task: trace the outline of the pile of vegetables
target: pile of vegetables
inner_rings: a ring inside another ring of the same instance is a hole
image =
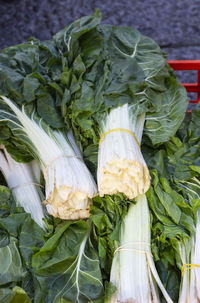
[[[200,209],[200,107],[196,107],[192,114],[187,114],[188,101],[186,91],[177,81],[173,72],[166,61],[166,55],[154,41],[132,28],[100,24],[102,14],[97,10],[94,14],[75,21],[59,32],[50,40],[44,42],[32,38],[26,43],[0,50],[0,244],[0,302],[10,303],[107,302],[136,303],[175,302],[184,303],[200,301]]]

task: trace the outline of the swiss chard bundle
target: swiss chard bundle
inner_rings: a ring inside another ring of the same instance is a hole
[[[39,163],[44,175],[45,180],[46,202],[48,212],[54,216],[64,219],[74,219],[87,218],[89,215],[89,206],[91,198],[96,194],[96,186],[92,176],[83,161],[83,159],[76,154],[77,148],[74,139],[71,145],[69,138],[68,140],[61,131],[54,131],[45,125],[42,125],[41,121],[37,122],[33,113],[32,118],[29,118],[25,112],[23,106],[22,111],[9,99],[2,96],[2,100],[14,113],[13,115],[7,110],[0,109],[0,114],[4,116],[4,118],[0,118],[1,121],[7,121],[12,125],[12,129],[19,131],[21,136],[20,140],[27,145],[31,154],[35,156]]]

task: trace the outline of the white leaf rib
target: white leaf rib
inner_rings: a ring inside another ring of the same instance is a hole
[[[98,281],[96,282],[100,282],[99,283],[103,288],[103,285],[101,281],[93,276],[81,270],[80,271],[81,273],[86,276],[90,277],[92,279]]]

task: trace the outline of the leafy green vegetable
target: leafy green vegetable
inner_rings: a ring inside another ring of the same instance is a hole
[[[0,260],[1,264],[0,275],[0,285],[5,285],[11,282],[16,282],[20,281],[23,277],[24,276],[24,272],[20,255],[16,245],[15,240],[11,238],[10,241],[9,245],[0,248]]]
[[[183,119],[187,104],[186,92],[182,86],[178,85],[171,70],[166,62],[166,57],[157,44],[151,39],[142,35],[136,30],[126,27],[116,27],[108,25],[99,25],[101,18],[101,13],[97,10],[95,14],[81,18],[66,27],[55,35],[52,40],[41,42],[33,38],[27,43],[5,49],[0,51],[0,94],[7,96],[19,105],[26,104],[32,104],[35,111],[52,127],[59,128],[70,125],[70,120],[81,145],[85,148],[92,142],[96,144],[99,139],[99,125],[111,108],[127,103],[134,105],[134,111],[138,115],[145,111],[146,115],[145,133],[154,144],[165,142],[175,133]],[[21,161],[28,161],[31,157],[27,152],[27,147],[23,144],[19,146],[20,139],[18,135],[9,131],[10,126],[4,121],[4,131],[0,139],[6,146],[15,158]]]
[[[0,288],[0,298],[2,303],[19,303],[17,302],[24,303],[31,303],[31,302],[26,293],[23,289],[17,286],[15,286],[12,290],[7,288]]]
[[[173,301],[174,302],[178,302],[179,295],[180,277],[180,272],[176,269],[174,265],[169,265],[168,264],[167,269],[164,265],[161,260],[156,263],[156,266],[160,277],[163,282],[168,293]],[[166,301],[162,296],[161,298],[161,302],[165,303]]]
[[[193,178],[199,176],[200,167],[199,160],[199,133],[198,122],[200,114],[197,109],[192,117],[189,125],[183,123],[176,138],[174,136],[182,121],[187,107],[186,91],[177,82],[172,71],[166,63],[166,56],[154,41],[142,35],[136,30],[125,27],[118,27],[107,25],[100,25],[101,15],[98,9],[95,14],[77,20],[56,34],[52,40],[42,42],[32,38],[26,43],[5,49],[0,51],[0,94],[8,97],[20,107],[24,104],[26,112],[30,117],[33,113],[54,128],[73,128],[88,165],[95,175],[97,160],[97,145],[100,135],[100,126],[105,117],[113,108],[128,103],[132,108],[133,117],[145,112],[146,118],[144,130],[146,144],[142,148],[152,174],[152,185],[147,195],[151,210],[152,228],[152,249],[162,279],[171,297],[176,301],[178,296],[181,262],[178,247],[181,239],[189,253],[190,249],[190,234],[194,234],[199,199],[190,191],[195,189],[189,186],[190,190],[184,188],[183,180],[189,181]],[[104,292],[100,268],[104,279],[108,281],[114,251],[119,246],[119,234],[121,223],[133,201],[126,200],[123,195],[95,197],[91,209],[92,233],[89,237],[90,228],[86,222],[64,222],[56,221],[47,235],[21,208],[16,208],[9,191],[6,187],[0,186],[0,260],[4,265],[0,274],[0,281],[8,281],[0,285],[0,302],[7,302],[59,302],[108,302],[115,290],[112,284],[107,283],[107,290]],[[0,118],[0,143],[4,143],[9,153],[18,161],[27,162],[32,159],[28,140],[22,140],[22,134],[7,118],[2,111]],[[6,251],[10,251],[10,257],[13,261],[10,265],[4,261]],[[9,110],[6,106],[1,104],[1,109]]]
[[[104,291],[99,264],[99,259],[95,249],[89,236],[90,232],[90,227],[85,221],[67,223],[58,221],[56,230],[46,235],[43,229],[36,224],[26,212],[21,208],[16,208],[9,191],[6,187],[0,186],[0,204],[2,201],[2,211],[0,215],[0,260],[2,265],[0,271],[0,301],[4,302],[14,302],[19,298],[25,302],[56,302],[61,299],[70,302],[88,302],[88,297],[95,302],[103,302]],[[21,291],[15,293],[16,287],[21,287]],[[107,292],[111,291],[112,287],[110,285]]]
[[[98,252],[104,277],[108,279],[109,277],[113,257],[115,249],[119,246],[119,236],[121,224],[124,218],[127,213],[129,205],[135,202],[134,201],[126,200],[123,194],[119,194],[111,196],[106,195],[103,197],[97,197],[93,198],[93,204],[90,211],[91,215],[91,219],[95,227],[94,232],[94,236],[97,241],[98,248]]]
[[[152,238],[152,250],[158,271],[160,277],[168,293],[174,302],[178,302],[178,294],[180,286],[180,271],[183,264],[180,252],[180,246],[183,242],[186,249],[190,254],[191,250],[190,233],[195,233],[195,224],[192,210],[191,208],[184,199],[183,196],[173,189],[171,183],[164,178],[158,178],[158,174],[156,170],[151,170],[152,184],[147,194],[149,204],[152,215],[152,226],[151,230]],[[161,302],[166,302],[163,297]],[[171,278],[173,282],[171,285]]]
[[[67,117],[64,120],[60,112],[66,113],[66,106],[69,101],[71,92],[66,88],[66,83],[72,81],[72,93],[74,93],[79,86],[76,76],[81,76],[84,70],[84,66],[81,61],[81,58],[76,50],[78,39],[86,33],[89,32],[100,22],[101,15],[98,9],[95,14],[91,16],[81,18],[70,25],[56,35],[56,39],[42,42],[35,39],[31,39],[26,43],[4,49],[0,51],[0,94],[8,97],[20,106],[23,104],[32,105],[32,109],[31,114],[34,109],[44,121],[54,128],[64,128],[64,121],[69,127],[69,121]],[[32,158],[26,145],[21,143],[19,135],[15,132],[13,137],[12,127],[9,123],[3,122],[3,128],[0,132],[0,142],[4,143],[9,152],[16,160],[29,162]],[[70,44],[74,46],[73,54],[68,50],[66,42],[69,33],[71,36]],[[73,73],[68,71],[70,68],[72,58],[74,62]],[[62,53],[60,50],[61,44],[63,47]]]
[[[98,299],[102,299],[103,293],[103,285],[101,279],[101,273],[99,267],[99,261],[98,256],[89,238],[89,234],[90,230],[88,224],[83,221],[65,224],[57,233],[46,242],[39,252],[34,255],[32,259],[32,265],[34,269],[35,283],[35,302],[57,302],[62,299],[67,302],[88,302],[88,300],[95,302]]]
[[[79,89],[73,92],[73,80],[69,85],[66,81],[67,88],[71,91],[71,103],[67,112],[70,116],[72,120],[73,126],[76,130],[76,134],[86,147],[91,140],[96,144],[99,137],[98,128],[108,111],[112,108],[127,103],[133,105],[133,112],[139,114],[145,111],[146,117],[145,132],[154,144],[166,141],[175,133],[183,119],[187,105],[187,97],[184,88],[177,84],[172,73],[165,60],[165,57],[160,49],[154,41],[142,35],[136,30],[124,27],[118,27],[103,25],[96,26],[96,28],[84,35],[84,39],[79,39],[78,43],[82,61],[85,68],[84,74],[76,80],[79,82]],[[71,36],[62,31],[63,36],[67,38],[66,45],[70,40]],[[71,68],[67,72],[72,73],[76,60],[71,63]],[[74,53],[72,44],[68,47]],[[93,43],[93,48],[89,48],[92,39]],[[54,37],[56,42],[57,36]]]
[[[34,253],[43,243],[43,238],[44,232],[31,218],[29,214],[25,213],[22,208],[17,208],[8,188],[0,185],[0,260],[1,264],[0,275],[0,301],[9,303],[12,302],[17,302],[18,299],[25,303],[31,302],[33,295],[33,277],[31,273],[31,269],[29,259]],[[15,287],[20,287],[21,291]]]
[[[180,272],[176,271],[181,269],[183,263],[190,263],[199,264],[198,253],[199,221],[200,192],[199,189],[200,170],[199,137],[199,128],[198,124],[199,114],[199,106],[197,106],[192,114],[187,115],[178,132],[176,137],[172,137],[168,142],[161,146],[156,151],[145,145],[145,157],[150,168],[155,169],[151,171],[152,179],[152,185],[147,194],[151,210],[153,214],[152,219],[152,249],[155,259],[158,260],[157,265],[160,275],[169,293],[170,293],[167,284],[168,275],[172,275],[177,278],[174,282],[175,291],[177,294],[178,286],[178,279],[180,279]],[[184,279],[188,279],[185,286],[181,286],[180,291],[181,301],[187,295],[190,302],[194,301],[193,293],[198,294],[189,287],[196,287],[198,290],[198,279],[198,272],[188,271],[182,278],[182,284]],[[181,210],[181,216],[178,224],[172,219],[177,213],[169,200],[172,199],[173,203]],[[170,202],[170,208],[166,207],[162,202],[162,198],[167,192],[166,201]],[[175,302],[177,302],[177,296],[171,292]],[[160,195],[160,190],[165,193]],[[190,278],[187,278],[188,274],[189,272]],[[193,277],[197,272],[197,277]],[[184,288],[188,286],[188,291]]]

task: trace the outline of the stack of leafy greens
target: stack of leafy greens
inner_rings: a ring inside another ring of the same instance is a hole
[[[148,165],[151,168],[152,184],[150,189],[147,194],[148,199],[152,214],[152,248],[155,260],[157,260],[157,267],[161,277],[169,293],[175,302],[199,302],[199,282],[200,274],[199,267],[200,263],[199,256],[199,205],[200,207],[199,184],[200,179],[199,170],[200,165],[199,132],[199,122],[200,112],[198,105],[193,113],[188,115],[179,129],[176,137],[172,137],[168,142],[161,146],[156,150],[151,150],[146,146],[145,153]],[[151,153],[151,157],[147,156]]]
[[[0,140],[14,161],[27,163],[35,158],[43,171],[47,210],[52,215],[44,219],[46,230],[42,229],[24,209],[16,205],[2,175],[1,177],[0,198],[0,265],[0,302],[33,302],[38,303],[83,302],[178,302],[199,302],[200,271],[197,267],[180,272],[184,264],[200,264],[198,249],[200,215],[198,209],[200,193],[199,144],[199,131],[200,111],[195,110],[188,127],[188,121],[182,123],[187,107],[187,96],[184,88],[178,84],[172,71],[166,61],[166,56],[152,39],[141,35],[136,29],[100,24],[102,14],[97,10],[95,14],[77,20],[59,32],[50,40],[42,42],[32,38],[26,43],[0,50]],[[17,205],[27,205],[26,198]],[[98,195],[94,179],[98,182]]]

